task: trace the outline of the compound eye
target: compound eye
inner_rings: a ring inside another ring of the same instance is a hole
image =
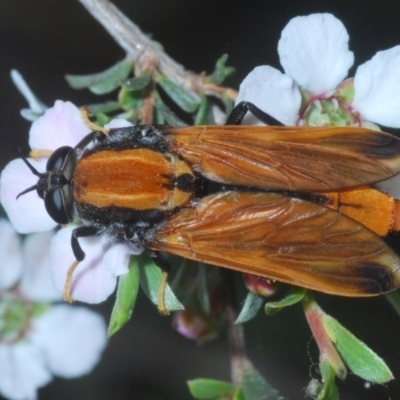
[[[46,210],[52,219],[56,222],[60,224],[67,224],[71,221],[67,209],[62,189],[55,189],[47,193],[44,200]]]
[[[52,155],[49,158],[47,162],[46,169],[48,171],[61,171],[65,163],[66,159],[72,148],[68,146],[63,146],[54,151]]]

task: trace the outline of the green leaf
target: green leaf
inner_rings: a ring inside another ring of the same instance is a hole
[[[322,384],[319,388],[318,393],[317,400],[339,400],[339,393],[335,381],[336,376],[335,371],[328,362],[321,362],[320,365],[320,370],[322,378]]]
[[[165,120],[163,113],[159,111],[156,107],[154,107],[153,114],[153,123],[159,125],[163,125],[166,123]]]
[[[202,400],[214,400],[219,398],[223,396],[227,393],[235,391],[236,387],[231,383],[223,381],[208,379],[198,378],[200,379],[191,380],[187,382],[191,394],[195,399]]]
[[[141,93],[136,91],[132,91],[124,89],[121,89],[118,95],[118,101],[122,109],[127,110],[137,110],[142,106],[143,100]]]
[[[117,332],[130,320],[133,309],[134,308],[138,292],[139,284],[139,269],[137,263],[137,257],[131,257],[129,265],[129,273],[119,276],[117,293],[115,303],[111,315],[108,330],[108,335],[109,337],[113,335]]]
[[[120,82],[122,88],[123,88],[130,91],[139,91],[145,88],[150,82],[150,77],[146,75],[142,75],[144,76],[135,77],[130,79],[124,80]]]
[[[199,106],[199,99],[195,96],[163,75],[159,74],[157,77],[157,81],[170,98],[174,102],[184,111],[190,113],[196,111]]]
[[[89,88],[94,94],[105,94],[110,92],[120,86],[120,81],[126,79],[132,70],[132,61],[128,59],[125,59],[106,70],[98,73],[86,75],[66,75],[65,77],[68,83],[72,88],[77,89]]]
[[[233,393],[232,400],[246,400],[246,399],[244,395],[243,390],[242,388],[236,388],[235,392]]]
[[[255,317],[261,308],[265,300],[262,296],[257,295],[251,292],[248,292],[244,303],[240,313],[235,322],[236,324],[240,324],[248,321]]]
[[[154,99],[154,105],[156,109],[168,125],[175,126],[175,127],[180,126],[185,126],[186,124],[178,117],[164,104],[160,98],[156,97]]]
[[[306,293],[306,289],[298,287],[292,287],[289,293],[282,299],[278,301],[266,303],[264,311],[268,315],[272,315],[280,311],[284,308],[296,304],[302,300]]]
[[[158,305],[158,298],[159,290],[161,282],[162,273],[161,269],[157,266],[150,260],[146,260],[144,264],[141,265],[140,272],[140,283],[142,288],[151,301],[156,305]],[[172,291],[168,284],[165,289],[165,305],[167,310],[171,312],[172,311],[183,310],[184,306],[181,304]]]
[[[121,108],[118,102],[116,101],[108,101],[110,102],[106,102],[97,104],[90,104],[84,107],[87,108],[90,112],[90,113],[94,115],[98,113],[105,113],[105,114],[119,110]]]
[[[390,303],[398,315],[399,317],[400,315],[400,293],[398,290],[390,293],[387,293],[385,296],[386,298]]]
[[[210,102],[207,96],[203,95],[202,94],[201,99],[200,106],[197,113],[195,118],[194,125],[210,125],[214,123],[214,119],[212,113]]]
[[[94,120],[98,126],[103,126],[110,122],[111,118],[107,115],[103,113],[96,113],[94,116]]]
[[[283,400],[283,397],[279,394],[277,390],[272,387],[259,373],[257,370],[252,368],[250,371],[245,373],[243,377],[242,384],[243,393],[246,400]]]
[[[327,314],[323,321],[323,323],[332,341],[343,359],[349,368],[355,374],[368,381],[379,383],[383,383],[393,379],[393,375],[383,360],[350,332],[340,324],[337,320]]]
[[[234,73],[235,69],[235,68],[226,66],[226,63],[228,59],[228,55],[224,54],[217,60],[214,72],[210,75],[209,74],[208,80],[213,83],[219,85],[228,77]]]

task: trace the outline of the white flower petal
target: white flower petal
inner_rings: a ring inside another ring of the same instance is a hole
[[[103,255],[107,249],[101,237],[79,238],[79,242],[86,255],[84,260],[80,262],[73,275],[71,294],[73,299],[92,304],[104,301],[115,290],[116,284],[116,278],[113,274],[106,270],[103,261]],[[53,280],[58,290],[63,291],[67,275],[68,270],[75,260],[71,247],[71,233],[75,226],[68,226],[60,230],[53,238],[50,250],[50,268]]]
[[[354,55],[348,48],[349,36],[342,22],[330,14],[312,14],[312,15],[293,18],[282,31],[281,38],[278,45],[278,51],[281,63],[286,73],[290,76],[303,88],[316,94],[320,94],[334,89],[346,76],[354,61]]]
[[[124,119],[121,119],[118,118],[111,120],[109,123],[104,126],[107,129],[113,129],[129,127],[133,126],[133,124],[128,121]]]
[[[44,356],[38,346],[25,342],[19,342],[12,345],[0,344],[0,392],[4,397],[14,400],[36,400],[37,396],[37,389],[51,381],[52,377],[45,365],[44,360]]]
[[[69,146],[73,147],[91,131],[84,123],[80,111],[76,106],[70,102],[65,102],[58,100],[53,107],[47,110],[44,115],[39,118],[32,124],[29,135],[29,144],[32,149],[36,149],[55,150],[62,146]]]
[[[11,225],[6,219],[0,218],[0,253],[2,256],[2,262],[0,270],[0,290],[9,289],[20,279],[22,270],[22,254],[20,246],[21,242],[20,238]]]
[[[24,265],[24,269],[20,285],[20,289],[23,293],[25,297],[33,301],[44,302],[61,300],[62,296],[61,292],[55,288],[50,272],[49,258],[51,238],[55,235],[51,232],[44,233],[38,233],[29,235],[25,240],[23,244]]]
[[[111,246],[104,255],[103,260],[106,270],[112,273],[116,276],[122,275],[128,272],[129,270],[128,266],[129,262],[130,255],[129,248],[126,244],[120,243],[116,243]]]
[[[354,79],[355,95],[353,105],[362,115],[367,120],[386,126],[400,128],[400,45],[388,50],[379,52],[370,60],[358,67]]]
[[[19,193],[37,183],[38,179],[28,168],[21,159],[17,159],[10,162],[4,169],[1,174],[0,181],[0,200],[14,228],[20,233],[26,233],[47,231],[53,229],[57,225],[46,212],[43,201],[34,190],[22,196],[17,200],[16,198]],[[46,160],[37,161],[29,159],[29,162],[40,172],[45,170]]]
[[[85,308],[65,305],[55,305],[50,310],[34,320],[33,331],[33,340],[43,348],[48,366],[53,373],[64,378],[73,378],[90,372],[99,361],[102,353],[107,343],[106,328],[103,318],[98,314]]]
[[[236,102],[236,104],[242,101],[248,101],[254,104],[259,108],[285,125],[296,125],[301,102],[301,95],[293,80],[288,76],[283,74],[275,68],[268,66],[261,66],[256,68],[248,74],[241,84]],[[260,120],[248,113],[243,122],[245,124],[257,124]]]

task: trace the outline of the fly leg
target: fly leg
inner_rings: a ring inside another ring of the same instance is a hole
[[[228,125],[240,125],[242,122],[247,112],[249,112],[262,122],[268,125],[282,126],[282,123],[260,109],[252,103],[244,101],[242,101],[235,106],[228,117],[225,124]]]
[[[75,257],[78,262],[82,262],[85,257],[85,254],[82,249],[78,241],[79,236],[80,237],[84,237],[95,236],[102,232],[102,229],[92,226],[86,226],[84,225],[77,228],[72,231],[71,240],[71,246]]]
[[[72,303],[73,299],[71,295],[71,290],[72,284],[73,274],[75,270],[81,261],[85,258],[85,254],[80,245],[78,239],[80,237],[86,237],[98,235],[102,230],[98,228],[94,227],[86,226],[81,226],[73,230],[71,237],[71,245],[74,255],[76,259],[69,268],[67,272],[66,280],[64,285],[63,296],[65,301]]]

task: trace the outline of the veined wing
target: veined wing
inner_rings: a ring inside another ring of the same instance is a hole
[[[166,128],[166,137],[171,143],[173,150],[191,165],[193,169],[210,180],[236,185],[256,187],[273,190],[308,191],[318,191],[335,190],[369,184],[386,179],[400,172],[400,140],[394,136],[383,132],[362,128],[336,127],[288,127],[266,126],[261,127],[247,126],[201,126],[197,127]]]
[[[376,295],[393,290],[400,285],[400,261],[397,255],[373,232],[349,218],[325,207],[302,200],[273,193],[225,192],[209,196],[200,201],[196,207],[183,210],[163,223],[155,234],[155,239],[148,247],[154,250],[163,251],[184,257],[265,277],[326,293],[355,297]]]

